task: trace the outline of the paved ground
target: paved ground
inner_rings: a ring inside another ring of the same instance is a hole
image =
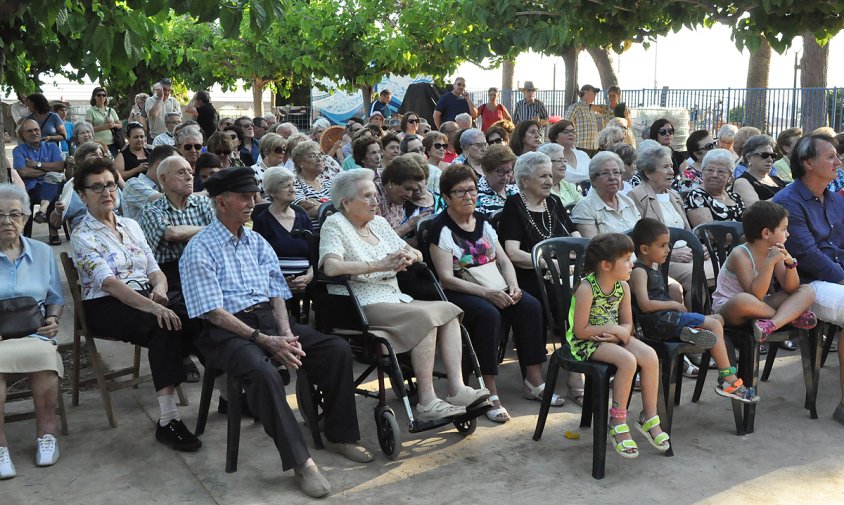
[[[701,403],[691,404],[692,381],[686,380],[682,404],[676,409],[672,440],[677,455],[670,459],[659,454],[637,435],[642,455],[636,460],[626,461],[609,450],[605,480],[591,479],[591,431],[578,429],[580,409],[571,403],[552,412],[541,442],[531,440],[539,405],[520,398],[518,364],[509,359],[503,366],[498,388],[514,420],[500,427],[483,418],[474,434],[465,438],[450,427],[418,434],[404,433],[401,457],[389,462],[378,450],[373,418],[374,400],[358,398],[358,412],[364,443],[377,454],[374,463],[357,465],[325,451],[314,451],[314,457],[333,486],[334,493],[325,502],[430,504],[536,502],[553,500],[565,503],[689,503],[844,504],[844,453],[841,449],[844,428],[830,419],[838,394],[838,358],[833,354],[821,374],[818,420],[810,420],[802,405],[804,391],[798,354],[781,353],[769,382],[762,385],[754,435],[736,437],[729,402],[712,393],[716,374],[711,373]],[[238,473],[224,473],[226,418],[216,413],[215,398],[200,452],[188,454],[174,452],[154,441],[153,424],[157,418],[157,404],[151,383],[134,390],[123,390],[112,395],[120,426],[110,428],[96,389],[82,393],[80,407],[70,408],[70,395],[66,394],[70,435],[60,438],[61,460],[51,468],[34,467],[34,422],[11,423],[6,429],[19,476],[0,483],[0,505],[43,503],[82,504],[296,504],[314,501],[300,493],[290,472],[282,474],[276,449],[259,425],[243,421]],[[191,405],[180,410],[187,425],[194,427],[200,389],[197,383],[185,386]],[[130,346],[99,344],[108,362],[117,365],[130,360]],[[580,432],[581,440],[566,440],[565,431]],[[65,312],[63,337],[70,331],[70,316]],[[405,419],[399,404],[393,401],[401,425]],[[635,395],[631,409],[638,412],[639,396]],[[296,406],[293,394],[288,395],[291,405]]]

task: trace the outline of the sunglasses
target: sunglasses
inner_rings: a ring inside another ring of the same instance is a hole
[[[420,121],[417,119],[408,119],[407,122],[409,123],[416,124]]]
[[[664,128],[662,128],[658,130],[658,134],[662,136],[667,136],[674,135],[675,131],[673,128],[668,129]]]
[[[445,149],[447,148],[448,144],[440,143],[434,143],[433,142],[432,147],[438,150]]]
[[[204,145],[200,144],[183,144],[183,149],[187,150],[191,150],[200,151]]]
[[[105,97],[107,96],[106,93],[98,93],[94,95],[96,96],[94,97]]]
[[[277,147],[273,150],[275,154],[280,154],[278,155],[286,154],[287,151],[286,148],[282,147]]]
[[[699,148],[698,151],[709,151],[715,149],[717,146],[716,142],[712,142],[712,143],[707,144]]]
[[[487,145],[492,146],[490,145],[501,144],[504,142],[503,138],[498,138],[494,139],[488,140]]]
[[[771,158],[776,159],[776,154],[767,152],[759,152],[755,153],[752,153],[747,156],[758,156],[762,159],[764,160],[771,159]]]
[[[217,150],[219,151],[215,151],[215,154],[219,156],[227,156],[231,155],[232,151],[228,150]]]

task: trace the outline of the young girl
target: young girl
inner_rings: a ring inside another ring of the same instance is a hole
[[[629,286],[626,281],[630,278],[632,267],[631,257],[634,248],[631,239],[624,234],[610,233],[597,236],[590,241],[585,254],[585,271],[590,272],[575,290],[570,311],[567,338],[574,359],[602,361],[617,366],[613,390],[613,405],[610,411],[610,434],[613,438],[616,452],[626,458],[638,457],[637,443],[631,438],[629,428],[626,422],[628,398],[637,366],[641,369],[641,381],[643,409],[635,426],[658,451],[665,452],[670,447],[668,434],[662,431],[657,413],[657,399],[659,384],[659,368],[657,355],[653,349],[632,336],[632,317]]]
[[[742,325],[753,319],[754,337],[760,342],[765,342],[770,334],[788,324],[801,329],[812,329],[817,323],[815,315],[807,309],[814,303],[814,292],[809,285],[801,285],[796,268],[797,262],[786,250],[784,244],[788,236],[788,212],[782,207],[770,201],[760,201],[753,204],[744,214],[742,218],[746,243],[735,247],[718,273],[716,290],[713,296],[713,312],[718,312],[723,316],[727,325]],[[774,278],[781,290],[774,292],[773,285]]]
[[[760,401],[754,389],[745,387],[740,379],[735,376],[736,369],[730,366],[723,335],[723,318],[717,314],[707,316],[687,311],[686,307],[678,300],[673,300],[667,291],[662,273],[653,267],[664,264],[668,257],[670,236],[668,228],[661,222],[651,218],[642,218],[634,227],[632,236],[637,256],[630,282],[633,298],[633,310],[644,334],[652,338],[667,339],[676,338],[710,350],[719,370],[719,382],[714,391],[719,395],[749,403]]]

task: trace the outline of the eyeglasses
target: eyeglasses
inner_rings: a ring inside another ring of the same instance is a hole
[[[707,174],[716,175],[720,177],[725,177],[731,174],[730,173],[730,172],[726,170],[706,169],[705,168],[702,172],[703,174]]]
[[[0,213],[0,223],[5,222],[7,219],[10,223],[11,222],[17,221],[21,219],[23,215],[21,212],[13,212],[9,214]]]
[[[569,135],[575,135],[577,132],[577,130],[572,128],[566,128],[562,130],[562,133]]]
[[[610,171],[608,172],[602,172],[598,174],[599,177],[608,178],[619,178],[623,175],[621,171]]]
[[[673,128],[665,129],[667,128],[662,128],[658,130],[658,134],[662,136],[669,136],[674,135],[675,131]]]
[[[443,150],[447,148],[448,144],[440,143],[433,143],[432,146],[435,149],[439,150]]]
[[[409,123],[416,124],[420,121],[417,119],[408,119],[407,122]]]
[[[475,196],[479,193],[476,187],[467,189],[457,189],[450,191],[451,197],[459,198],[463,198],[468,195]]]
[[[214,153],[218,156],[227,156],[231,155],[232,151],[230,150],[218,150]]]
[[[95,193],[103,193],[106,189],[109,192],[115,192],[119,186],[114,182],[109,182],[105,184],[100,183],[96,183],[88,186],[84,186],[84,188],[92,191]]]
[[[499,169],[495,172],[500,176],[510,176],[514,174],[514,169],[504,170]]]
[[[97,93],[96,92],[95,97],[105,97],[107,96],[106,93]]]
[[[776,154],[767,152],[759,152],[755,153],[752,153],[747,156],[753,156],[755,155],[760,157],[761,159],[766,160],[771,158],[776,159]]]
[[[715,149],[717,146],[716,142],[712,142],[712,143],[707,144],[699,148],[698,151],[709,151]]]
[[[286,148],[282,147],[277,147],[272,151],[276,154],[281,155],[286,154],[287,150]]]
[[[200,144],[183,144],[182,147],[186,150],[191,150],[200,151],[204,145]]]
[[[487,145],[490,146],[496,144],[501,144],[504,142],[503,138],[499,138],[501,137],[493,139],[487,141]]]

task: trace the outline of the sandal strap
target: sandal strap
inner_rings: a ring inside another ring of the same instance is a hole
[[[627,449],[638,449],[638,447],[636,443],[633,439],[625,439],[621,441],[616,443],[617,447],[621,446],[622,450]]]
[[[660,419],[658,415],[655,415],[655,416],[647,420],[643,423],[642,422],[642,427],[645,431],[649,431],[655,427],[659,426],[660,424]]]
[[[666,442],[669,440],[670,436],[665,432],[661,432],[660,434],[656,436],[653,440],[655,445],[661,446]]]
[[[623,419],[627,417],[627,409],[622,409],[614,407],[610,407],[610,417],[614,419]]]
[[[723,369],[719,369],[718,372],[720,378],[724,378],[737,373],[737,368],[733,366],[731,366]]]
[[[610,432],[612,436],[620,434],[630,433],[630,427],[625,423],[615,425],[611,425]]]
[[[739,378],[731,384],[724,381],[722,389],[727,393],[733,393],[737,391],[742,389],[746,389],[741,378]]]

